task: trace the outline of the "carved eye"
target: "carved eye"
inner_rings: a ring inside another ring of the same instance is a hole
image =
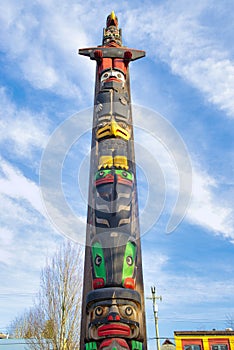
[[[134,265],[133,264],[133,258],[131,256],[127,256],[126,259],[127,264],[130,266]]]
[[[96,266],[100,266],[102,262],[102,257],[100,255],[96,255],[95,260],[95,264]]]
[[[127,172],[123,171],[122,174],[124,177],[127,177],[128,173],[127,175]]]
[[[99,174],[99,176],[102,176],[100,177],[104,176],[104,172],[102,171],[100,171]]]
[[[102,128],[107,125],[108,125],[108,122],[101,122],[103,123],[99,123],[97,127],[98,127],[98,129]]]
[[[123,82],[125,82],[125,78],[123,73],[119,72],[115,72],[117,71],[113,72],[112,71],[112,75],[113,75],[117,78]]]
[[[132,307],[128,306],[127,306],[125,310],[125,314],[128,316],[131,316],[133,314],[133,310]]]
[[[121,123],[119,123],[122,128],[127,129],[127,124],[123,122]]]
[[[103,313],[103,308],[99,306],[97,308],[96,306],[95,313],[96,316],[101,316]]]
[[[104,73],[101,75],[101,82],[102,82],[109,78],[111,74],[109,71]]]

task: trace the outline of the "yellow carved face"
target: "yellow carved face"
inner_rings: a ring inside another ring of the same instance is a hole
[[[130,130],[130,128],[127,123],[123,122],[121,122],[117,123],[115,119],[113,119],[109,122],[104,122],[98,125],[98,130],[97,128],[96,136],[97,140],[107,137],[119,137],[125,140],[129,140],[131,135]]]

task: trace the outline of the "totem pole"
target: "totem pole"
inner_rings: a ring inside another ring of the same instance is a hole
[[[93,350],[100,349],[104,350],[123,349],[139,350],[146,349],[146,336],[142,265],[137,194],[132,117],[128,66],[130,62],[145,56],[145,51],[132,49],[122,46],[121,31],[118,27],[118,20],[113,11],[107,18],[106,27],[103,31],[103,43],[99,46],[79,50],[79,54],[87,56],[97,62],[93,124],[91,161],[90,166],[89,199],[87,223],[82,318],[81,327],[81,350]]]

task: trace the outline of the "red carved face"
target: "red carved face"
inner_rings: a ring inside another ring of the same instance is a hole
[[[130,301],[124,301],[120,299],[112,299],[110,300],[99,302],[93,304],[88,311],[89,319],[88,333],[90,339],[98,340],[99,339],[113,337],[121,337],[130,339],[138,337],[139,331],[139,324],[137,321],[139,318],[139,307],[136,302]]]

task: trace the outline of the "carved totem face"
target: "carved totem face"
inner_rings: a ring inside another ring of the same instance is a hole
[[[125,77],[123,73],[123,72],[120,71],[115,69],[110,69],[105,71],[101,74],[100,81],[103,86],[104,84],[105,83],[111,81],[116,81],[124,84],[125,82]]]
[[[128,124],[124,121],[118,121],[118,117],[113,118],[109,118],[108,115],[103,122],[97,125],[97,129],[96,136],[97,140],[99,140],[108,137],[119,137],[125,140],[129,140],[131,135],[131,129]]]
[[[121,201],[121,198],[126,198],[129,200],[122,201],[120,204],[122,209],[127,210],[127,206],[129,206],[131,199],[132,190],[134,181],[134,177],[132,172],[120,169],[116,169],[112,168],[113,169],[103,169],[97,172],[96,172],[94,181],[97,192],[99,197],[104,201],[111,202],[117,198]],[[103,202],[102,205],[108,204]],[[115,194],[112,193],[114,190]]]
[[[102,85],[102,89],[98,94],[95,102],[96,106],[96,139],[99,141],[105,138],[120,138],[126,141],[130,140],[132,127],[129,121],[130,110],[128,94],[123,88],[125,84],[125,75],[119,70],[113,69],[109,69],[102,72],[100,80]]]
[[[103,41],[103,45],[108,46],[122,46],[121,33],[121,32],[116,26],[112,25],[105,29],[104,30],[103,35],[104,33]]]
[[[97,234],[91,243],[92,266],[93,276],[93,288],[97,289],[105,287],[115,286],[133,289],[135,288],[136,269],[137,247],[135,242],[126,235],[121,233],[109,233],[106,232],[102,234]],[[113,234],[114,237],[110,236]]]
[[[106,300],[95,300],[89,303],[87,307],[88,321],[88,338],[96,340],[107,338],[122,337],[126,339],[134,339],[138,337],[139,333],[139,322],[140,305],[139,301],[133,300],[132,299],[128,300],[123,298],[123,295],[120,299],[116,297],[114,288],[108,288],[105,290],[109,290],[113,293],[111,298],[108,298],[108,291],[107,294]],[[132,291],[132,293],[138,293],[133,291]],[[101,291],[105,291],[103,288]]]

